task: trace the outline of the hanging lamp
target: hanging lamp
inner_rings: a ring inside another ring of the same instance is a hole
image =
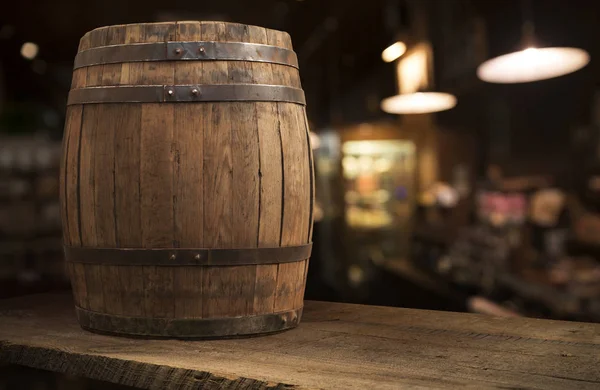
[[[429,86],[432,82],[431,68],[433,52],[429,43],[421,43],[413,46],[407,54],[397,63],[397,69],[400,94],[386,98],[381,101],[381,109],[385,112],[393,114],[420,114],[437,112],[447,110],[452,108],[457,104],[457,100],[455,96],[448,93],[433,91]]]
[[[525,83],[557,77],[577,71],[587,65],[590,60],[589,54],[584,49],[569,47],[552,47],[536,48],[534,42],[534,27],[530,15],[531,5],[529,1],[523,1],[523,14],[525,21],[523,25],[523,50],[496,57],[486,61],[477,68],[477,75],[481,80],[492,83]]]
[[[381,105],[381,109],[385,112],[393,114],[419,114],[443,111],[453,108],[457,104],[457,100],[455,96],[451,94],[439,92],[414,92],[416,93],[399,94],[382,100]]]

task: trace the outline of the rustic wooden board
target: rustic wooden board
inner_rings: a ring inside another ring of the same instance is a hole
[[[299,328],[271,336],[217,341],[182,341],[129,339],[97,335],[81,330],[75,320],[70,297],[66,294],[45,294],[0,301],[0,363],[12,363],[148,389],[179,388],[223,389],[228,388],[260,389],[270,388],[386,389],[410,388],[583,389],[599,389],[600,382],[600,325],[580,323],[519,318],[497,318],[480,315],[306,301],[304,318]]]

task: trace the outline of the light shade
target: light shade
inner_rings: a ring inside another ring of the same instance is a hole
[[[406,46],[402,41],[398,41],[386,48],[382,53],[382,57],[383,61],[387,62],[391,62],[395,60],[401,56],[406,52]]]
[[[403,94],[390,97],[381,101],[381,109],[387,113],[398,114],[419,114],[443,111],[453,108],[457,104],[457,100],[455,96],[447,93],[433,92],[416,92],[418,93]]]
[[[548,48],[528,48],[524,50],[500,56],[489,60],[480,65],[477,70],[477,74],[480,79],[492,83],[521,83],[547,79],[564,75],[575,71],[582,68],[589,62],[590,58],[589,54],[582,49],[565,47],[552,47]]]

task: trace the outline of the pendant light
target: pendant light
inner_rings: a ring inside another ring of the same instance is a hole
[[[381,57],[384,62],[389,63],[394,61],[401,57],[407,50],[405,30],[407,27],[407,23],[403,21],[403,17],[406,13],[403,4],[397,0],[386,0],[383,7],[383,24],[385,29],[390,35],[392,39],[390,45],[382,51]]]
[[[382,100],[381,105],[381,109],[385,112],[393,114],[417,114],[430,113],[448,110],[456,106],[457,100],[455,96],[451,94],[439,92],[414,92],[416,93],[400,94]]]
[[[589,63],[590,57],[586,51],[578,48],[568,47],[554,47],[536,48],[534,44],[534,28],[530,18],[531,5],[529,1],[523,1],[523,15],[525,19],[523,26],[523,50],[500,56],[484,62],[477,68],[477,75],[481,80],[492,83],[525,83],[557,77],[577,71]]]
[[[454,107],[458,101],[452,94],[430,91],[429,86],[432,82],[430,72],[432,64],[432,51],[430,43],[422,42],[418,43],[408,37],[409,22],[401,22],[401,15],[408,15],[406,8],[406,3],[395,0],[388,0],[385,15],[389,30],[394,31],[394,42],[382,52],[382,59],[386,62],[392,62],[400,59],[396,65],[398,74],[399,94],[382,100],[380,106],[383,111],[392,114],[422,114],[443,111]],[[411,46],[409,51],[407,45]]]
[[[452,108],[457,104],[457,100],[455,96],[447,93],[432,91],[428,86],[432,83],[430,72],[433,53],[428,43],[422,43],[413,46],[409,52],[405,55],[397,65],[397,69],[400,94],[386,98],[381,101],[381,109],[385,112],[393,114],[420,114],[437,112],[447,110]]]

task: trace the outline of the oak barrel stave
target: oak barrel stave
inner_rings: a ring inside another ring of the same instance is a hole
[[[68,105],[63,164],[64,188],[62,199],[65,246],[87,248],[265,248],[308,244],[311,240],[313,183],[308,132],[304,106],[296,103],[256,101],[224,102],[213,101],[192,103],[115,103]],[[67,263],[82,325],[96,331],[132,334],[126,323],[136,322],[136,335],[178,337],[218,337],[244,334],[244,318],[254,324],[247,332],[267,333],[296,326],[301,312],[308,259],[284,264],[255,264],[232,266],[139,266]],[[72,88],[154,85],[252,84],[277,85],[300,88],[299,71],[295,67],[265,62],[217,61],[165,61],[100,64],[74,70]],[[216,22],[174,22],[103,27],[86,34],[81,41],[79,51],[95,47],[133,43],[185,41],[244,42],[271,45],[292,50],[288,34],[255,26]],[[239,318],[241,326],[208,335],[202,334],[207,325],[198,325],[196,332],[189,323]],[[112,321],[89,321],[89,313],[108,316]],[[158,326],[169,321],[187,320],[186,326]],[[154,324],[145,331],[139,328],[140,323]],[[269,320],[256,320],[270,314]]]

